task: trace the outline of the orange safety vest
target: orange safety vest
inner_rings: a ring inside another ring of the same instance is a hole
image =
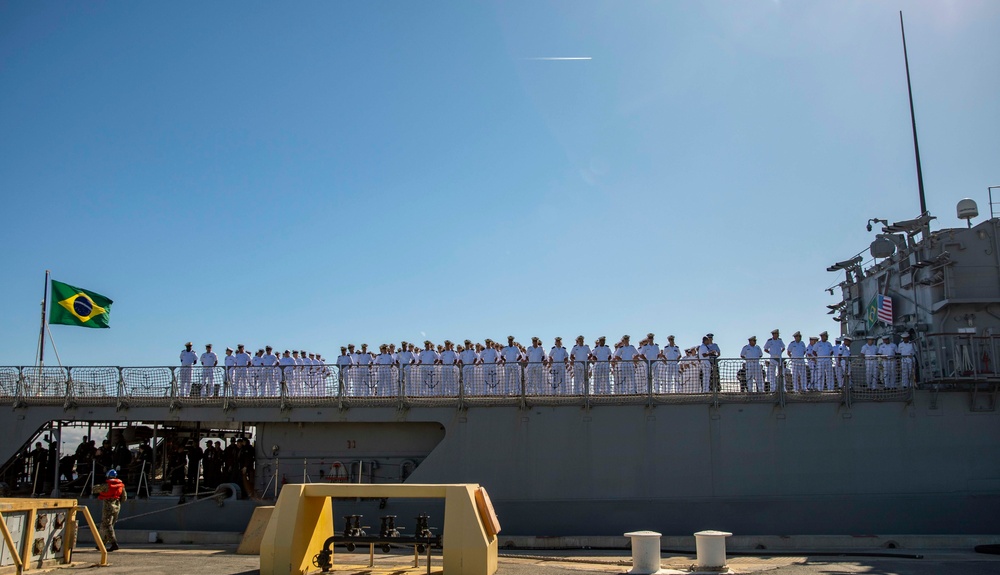
[[[122,481],[118,479],[108,479],[106,481],[108,489],[98,495],[99,500],[120,500],[124,490],[124,485]]]

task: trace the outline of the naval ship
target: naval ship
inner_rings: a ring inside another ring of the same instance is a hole
[[[0,367],[0,458],[6,470],[43,435],[56,439],[67,426],[87,426],[99,445],[103,433],[134,446],[148,439],[153,458],[123,509],[119,529],[243,531],[255,506],[272,504],[284,484],[304,482],[403,483],[478,483],[488,488],[505,535],[565,536],[616,535],[639,527],[677,536],[716,526],[741,534],[995,534],[1000,513],[1000,371],[1000,228],[990,188],[990,216],[979,221],[976,203],[963,199],[957,209],[966,226],[932,230],[932,215],[902,221],[870,220],[879,227],[867,251],[831,265],[842,300],[828,310],[843,337],[851,337],[850,358],[779,359],[771,372],[769,358],[759,360],[579,362],[567,366],[518,363],[496,366],[328,366],[323,369],[138,367]],[[247,437],[253,449],[255,473],[199,495],[170,490],[165,448],[192,439]],[[385,515],[444,517],[428,501],[382,500],[344,502],[373,524]],[[912,343],[912,356],[861,356],[867,337],[899,343],[905,334]],[[58,484],[48,478],[46,487],[100,509],[83,486]],[[205,377],[222,384],[219,396],[191,392]],[[766,375],[766,388],[746,384],[751,369]]]

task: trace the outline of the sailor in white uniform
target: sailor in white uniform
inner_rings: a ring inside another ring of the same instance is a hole
[[[685,350],[685,356],[679,360],[679,369],[681,377],[681,383],[679,391],[690,393],[698,393],[702,384],[701,367],[701,361],[698,356],[699,347],[693,347]]]
[[[630,337],[626,334],[622,339],[621,345],[616,351],[614,356],[615,360],[615,371],[614,394],[630,394],[643,393],[647,390],[639,388],[636,376],[636,369],[639,358],[639,352],[634,346],[630,344]],[[642,388],[647,387],[643,384]]]
[[[662,360],[663,373],[662,378],[663,386],[661,391],[664,393],[676,393],[680,391],[679,362],[682,357],[682,353],[679,347],[675,343],[675,335],[669,335],[667,344],[663,346],[660,356]]]
[[[801,333],[797,330],[793,335],[793,341],[788,344],[786,353],[790,359],[790,367],[793,386],[793,390],[800,393],[806,391],[806,379],[807,375],[805,362],[806,350],[806,345],[801,339]]]
[[[763,380],[763,372],[760,364],[760,360],[763,356],[763,352],[757,344],[757,340],[756,336],[751,336],[748,340],[748,344],[743,347],[739,356],[745,360],[746,385],[748,391],[760,393],[764,392],[765,388]]]
[[[193,343],[188,341],[180,354],[180,365],[181,363],[178,391],[179,396],[190,396],[193,390],[191,384],[193,366],[198,362],[198,357],[196,353],[192,351]]]
[[[252,392],[250,395],[257,396],[261,394],[261,384],[263,379],[262,366],[263,365],[262,360],[264,353],[264,349],[259,349],[251,359],[250,382],[250,388]]]
[[[368,344],[361,344],[361,348],[357,355],[356,363],[357,377],[355,388],[359,395],[371,396],[375,395],[374,391],[374,380],[371,373],[374,359],[368,349]]]
[[[900,356],[901,372],[901,384],[903,388],[908,388],[914,384],[915,346],[910,341],[910,336],[908,332],[902,333],[902,340],[898,345],[896,350]]]
[[[591,354],[593,362],[593,384],[591,393],[595,395],[608,395],[613,392],[610,381],[610,377],[612,353],[611,349],[606,344],[606,336],[601,336],[597,341],[594,349]]]
[[[425,340],[424,344],[425,348],[417,356],[417,364],[419,371],[419,379],[418,386],[413,395],[422,396],[427,396],[436,395],[438,391],[437,388],[439,382],[435,378],[436,367],[439,362],[440,358],[431,341]]]
[[[571,350],[569,359],[572,365],[572,387],[566,392],[573,395],[584,394],[586,387],[586,379],[588,363],[590,361],[591,351],[590,347],[585,344],[584,336],[581,335],[576,338],[576,343]]]
[[[412,344],[402,340],[400,350],[396,355],[396,362],[401,375],[404,392],[404,394],[408,394],[410,389],[410,379],[411,365],[416,361],[414,352],[412,350]]]
[[[226,390],[225,394],[232,394],[232,387],[234,379],[235,361],[234,350],[228,346],[225,351],[225,355],[223,359],[225,368],[225,377],[224,381]]]
[[[820,332],[820,340],[814,344],[813,349],[817,364],[818,377],[817,378],[817,389],[821,391],[829,391],[833,389],[835,384],[833,373],[833,361],[834,351],[833,344],[827,340],[829,336],[827,331]]]
[[[459,362],[461,366],[462,378],[462,384],[466,394],[478,395],[482,394],[482,384],[477,376],[480,369],[478,366],[479,362],[479,354],[473,346],[472,340],[466,339],[464,343],[464,347],[459,352]]]
[[[785,345],[779,337],[780,333],[778,329],[774,329],[771,333],[771,338],[766,341],[762,350],[769,355],[768,370],[768,390],[772,392],[776,392],[780,386],[782,371],[782,354],[785,349]]]
[[[211,395],[214,388],[214,395],[218,397],[218,386],[215,382],[215,372],[218,361],[218,355],[212,351],[212,344],[205,344],[206,351],[200,356],[200,361],[203,367],[201,378],[201,391],[206,396]]]
[[[861,349],[861,354],[864,359],[866,373],[865,378],[866,386],[870,389],[876,389],[878,380],[878,347],[875,343],[875,336],[867,336],[866,343]]]
[[[290,382],[295,380],[295,375],[296,363],[289,350],[285,349],[279,361],[279,368],[281,371],[284,383],[285,392],[288,394],[290,389]]]
[[[381,344],[379,348],[381,353],[376,357],[374,361],[376,373],[376,384],[373,395],[386,396],[396,396],[398,392],[393,380],[392,372],[395,361],[386,344]]]
[[[651,377],[653,393],[661,393],[663,385],[662,372],[658,367],[660,352],[660,347],[655,342],[655,337],[653,333],[648,333],[645,342],[638,350],[640,357],[640,367],[638,374],[640,384],[644,381],[648,383]]]
[[[235,360],[234,369],[235,373],[234,386],[234,396],[239,397],[248,395],[248,372],[251,361],[251,356],[245,349],[244,344],[238,344],[236,352],[234,356]]]
[[[852,338],[848,336],[843,336],[843,341],[837,354],[837,367],[836,374],[838,388],[845,389],[851,387],[851,348]]]
[[[711,378],[713,370],[712,360],[718,356],[710,346],[710,338],[706,335],[698,349],[698,355],[700,362],[702,381],[701,393],[707,393],[711,391],[712,378]]]
[[[817,368],[817,361],[816,357],[815,346],[819,339],[817,336],[810,336],[806,351],[807,362],[809,375],[808,386],[809,391],[816,391],[819,377],[819,372]]]
[[[446,396],[458,396],[458,364],[459,356],[454,348],[454,344],[449,340],[445,340],[445,349],[440,355],[440,361],[442,376],[441,380],[442,384],[439,394]]]
[[[479,357],[479,361],[482,367],[482,385],[481,389],[482,393],[489,395],[502,394],[500,376],[498,365],[501,360],[500,352],[496,349],[496,345],[492,340],[487,338],[485,341],[485,346]]]
[[[561,337],[556,337],[553,346],[548,355],[548,362],[551,378],[550,389],[545,391],[554,394],[569,394],[570,392],[567,382],[567,370],[569,357],[569,353],[563,345]]]
[[[263,386],[262,393],[269,397],[275,397],[279,395],[279,388],[280,374],[277,367],[279,359],[273,352],[273,347],[269,345],[265,347],[265,352],[261,359],[261,364],[263,367]]]
[[[521,367],[519,363],[521,359],[521,350],[515,343],[514,336],[508,336],[508,345],[501,350],[504,383],[501,393],[508,395],[512,394],[516,395],[520,395],[521,391]]]
[[[544,374],[547,361],[547,355],[541,344],[540,338],[536,337],[532,337],[532,346],[527,349],[525,354],[527,359],[526,374],[526,381],[527,385],[526,393],[531,395],[544,394],[546,391],[546,384]]]
[[[883,342],[878,348],[878,353],[882,361],[884,384],[886,388],[895,389],[898,383],[896,367],[897,357],[897,347],[892,341],[891,336],[887,335],[883,337]]]
[[[344,395],[351,396],[353,391],[347,385],[347,377],[346,377],[350,370],[350,367],[355,364],[353,358],[348,352],[347,347],[341,347],[341,353],[336,360],[336,364],[338,368],[338,377],[340,386]]]

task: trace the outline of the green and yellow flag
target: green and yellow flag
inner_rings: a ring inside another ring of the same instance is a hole
[[[49,324],[62,324],[94,328],[109,328],[109,313],[113,301],[102,295],[63,283],[51,280],[51,302],[49,316]]]

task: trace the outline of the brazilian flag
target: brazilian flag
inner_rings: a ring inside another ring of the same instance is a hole
[[[51,292],[52,302],[50,306],[49,319],[49,324],[62,324],[94,328],[109,328],[109,313],[113,301],[105,296],[53,280],[51,280]]]

